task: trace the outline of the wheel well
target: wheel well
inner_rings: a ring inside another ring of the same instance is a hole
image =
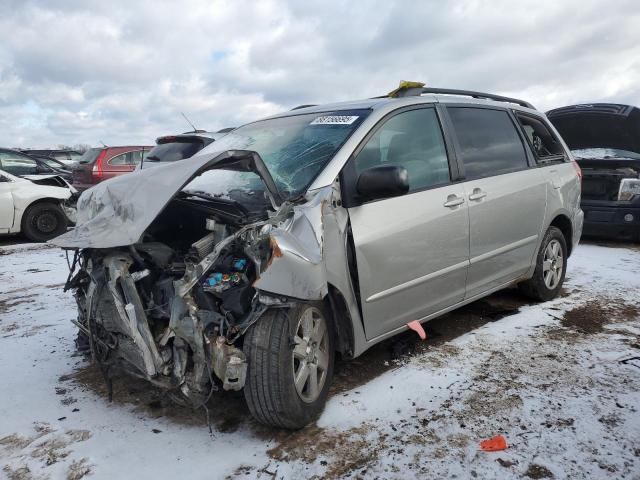
[[[327,308],[331,313],[332,320],[337,337],[336,342],[336,350],[346,358],[352,358],[354,347],[354,335],[352,322],[346,302],[343,296],[335,286],[329,284],[328,293],[324,299]]]
[[[20,218],[21,230],[24,223],[25,215],[30,208],[38,204],[47,203],[53,203],[59,206],[62,200],[55,198],[46,197],[44,198],[40,198],[32,202],[24,208]]]
[[[549,226],[554,226],[558,228],[562,233],[565,238],[566,246],[567,244],[568,255],[571,255],[573,245],[572,238],[572,226],[571,222],[567,216],[561,214],[555,217]]]

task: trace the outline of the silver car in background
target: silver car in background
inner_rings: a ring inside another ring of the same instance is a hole
[[[79,201],[77,228],[53,241],[62,248],[75,249],[74,274],[66,287],[75,290],[79,306],[78,327],[108,379],[121,369],[180,395],[198,406],[206,402],[212,389],[243,390],[250,410],[260,422],[278,427],[300,428],[317,418],[327,398],[336,354],[353,359],[381,340],[406,330],[408,322],[425,321],[514,284],[536,300],[554,299],[563,284],[568,258],[580,239],[583,217],[580,207],[580,172],[561,138],[543,115],[524,101],[476,92],[402,87],[387,97],[302,108],[239,127],[179,165],[160,166],[107,181],[83,193]]]

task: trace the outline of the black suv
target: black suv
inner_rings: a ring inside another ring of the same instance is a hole
[[[568,106],[548,111],[547,115],[570,148],[583,172],[581,206],[585,215],[583,235],[614,238],[624,240],[640,241],[640,109],[634,106],[617,104],[594,103]]]
[[[191,157],[204,148],[233,130],[233,128],[226,128],[215,132],[209,132],[202,130],[197,130],[180,134],[174,135],[163,136],[156,139],[156,146],[145,157],[139,168],[145,168],[167,162],[173,162],[185,159]]]

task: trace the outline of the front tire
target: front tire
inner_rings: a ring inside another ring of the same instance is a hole
[[[60,235],[65,232],[68,224],[67,218],[62,209],[59,205],[48,202],[42,202],[30,206],[23,215],[22,224],[22,231],[27,238],[34,242],[44,242]]]
[[[552,226],[547,230],[536,259],[536,267],[532,278],[524,282],[519,285],[520,290],[526,295],[535,300],[542,301],[547,301],[556,297],[559,293],[564,281],[566,271],[568,252],[565,238],[561,231],[557,228]]]
[[[247,332],[244,339],[244,351],[248,360],[248,372],[244,392],[247,403],[252,414],[259,422],[271,426],[290,429],[300,429],[315,420],[324,408],[333,374],[334,356],[334,333],[332,325],[321,303],[299,303],[290,308],[280,308],[269,310]]]

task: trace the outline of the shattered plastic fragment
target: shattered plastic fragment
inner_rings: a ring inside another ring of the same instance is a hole
[[[488,452],[504,450],[508,448],[507,442],[505,437],[501,435],[497,435],[489,439],[484,440],[480,442],[480,446],[481,450]]]
[[[407,323],[407,327],[412,330],[416,332],[422,340],[426,340],[426,333],[423,328],[420,322],[418,320]]]

